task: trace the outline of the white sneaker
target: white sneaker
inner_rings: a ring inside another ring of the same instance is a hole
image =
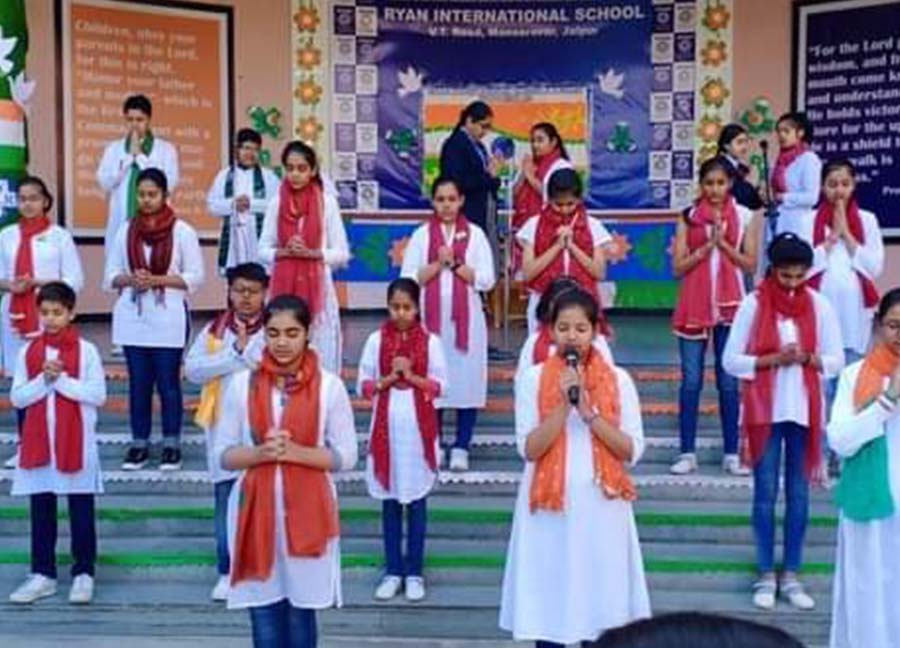
[[[386,601],[395,597],[399,592],[402,584],[402,580],[400,576],[392,575],[385,575],[382,579],[375,591],[374,596],[375,600]]]
[[[722,465],[722,470],[727,474],[734,476],[749,476],[751,473],[751,469],[745,465],[741,463],[739,456],[736,454],[727,454],[723,456]]]
[[[7,469],[16,469],[18,465],[18,460],[19,456],[18,449],[15,453],[4,462],[4,467]]]
[[[678,458],[674,464],[670,468],[670,473],[676,475],[686,475],[695,472],[697,469],[697,461],[695,453],[682,453]]]
[[[753,604],[760,609],[769,610],[774,609],[776,601],[776,583],[774,578],[765,578],[757,581],[752,587],[753,593]]]
[[[73,604],[86,604],[90,603],[93,597],[94,587],[94,580],[89,574],[80,574],[74,578],[69,595],[69,602]]]
[[[57,584],[55,579],[52,579],[40,574],[31,574],[9,597],[10,602],[23,604],[32,603],[42,598],[53,596],[57,590]]]
[[[220,575],[210,595],[211,600],[216,601],[226,601],[228,592],[230,587],[229,579],[228,575]]]
[[[811,610],[815,608],[815,601],[805,590],[803,586],[798,580],[792,578],[782,580],[779,586],[780,594],[794,607],[800,610]]]
[[[450,455],[449,467],[451,471],[458,472],[464,472],[469,470],[469,454],[467,450],[459,448],[451,448]]]
[[[418,602],[423,600],[426,595],[426,591],[424,578],[420,576],[410,576],[405,579],[405,596],[408,601],[413,602]]]

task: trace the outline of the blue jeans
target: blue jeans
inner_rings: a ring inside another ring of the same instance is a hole
[[[229,496],[236,480],[231,479],[214,483],[215,504],[214,509],[214,524],[216,541],[217,569],[219,575],[228,575],[230,570],[230,562],[227,531],[227,513]]]
[[[475,408],[468,408],[464,409],[455,409],[457,422],[456,436],[453,448],[463,449],[468,451],[473,436],[478,410]],[[444,412],[451,408],[437,410],[438,414],[438,419],[439,431],[442,431],[444,416]]]
[[[31,571],[53,579],[57,578],[56,557],[55,549],[57,538],[57,497],[55,493],[46,492],[30,495],[31,536]],[[71,572],[73,577],[83,574],[93,575],[97,552],[95,521],[94,494],[68,494],[71,550],[73,561]]]
[[[129,376],[129,413],[134,445],[138,447],[145,447],[149,444],[152,422],[152,398],[155,385],[160,397],[162,410],[162,431],[164,446],[177,448],[180,444],[180,439],[183,414],[183,404],[180,372],[183,349],[174,348],[124,346],[124,350]]]
[[[760,573],[774,572],[775,514],[775,505],[778,495],[782,444],[785,449],[785,475],[784,558],[784,571],[798,572],[802,562],[802,553],[809,512],[809,484],[804,470],[809,431],[807,427],[791,422],[780,422],[772,425],[771,435],[763,455],[754,469],[754,486],[752,520],[757,548],[757,562]]]
[[[249,608],[253,643],[254,648],[315,648],[317,644],[316,610],[293,607],[286,598],[275,603],[263,606]]]
[[[387,575],[402,576],[421,576],[423,572],[423,564],[427,517],[427,499],[424,497],[405,506],[394,500],[383,500],[382,505],[382,526]],[[404,507],[406,509],[407,525],[407,549],[405,562],[402,552],[403,516]]]
[[[681,360],[682,380],[679,392],[679,417],[680,445],[682,453],[695,453],[697,424],[700,396],[703,386],[705,369],[704,362],[708,339],[687,339],[678,337]],[[738,452],[738,427],[739,399],[738,380],[726,372],[722,365],[722,357],[731,327],[717,324],[712,331],[713,347],[715,359],[715,372],[723,436],[724,454],[734,454]]]

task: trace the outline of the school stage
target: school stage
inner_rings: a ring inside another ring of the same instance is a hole
[[[0,645],[51,645],[63,637],[80,637],[84,645],[125,646],[124,636],[167,638],[165,646],[213,644],[222,647],[246,645],[250,633],[247,615],[207,600],[215,579],[211,484],[207,483],[202,432],[186,419],[183,442],[184,471],[163,475],[152,469],[125,474],[118,469],[130,437],[127,422],[127,386],[123,364],[109,356],[108,323],[92,322],[81,325],[84,335],[101,346],[108,368],[110,396],[97,428],[107,493],[98,498],[99,559],[94,604],[82,609],[67,604],[68,523],[60,523],[60,594],[27,607],[7,603],[7,595],[27,572],[29,551],[28,500],[7,496],[12,471],[0,471]],[[758,613],[751,605],[749,589],[754,576],[754,551],[750,519],[751,478],[724,477],[719,468],[721,449],[715,389],[708,372],[702,399],[698,444],[699,474],[686,477],[669,476],[668,467],[677,453],[678,352],[667,315],[612,315],[615,330],[614,356],[636,379],[643,409],[647,448],[635,472],[639,493],[636,512],[654,612],[688,609],[722,612],[783,626],[813,647],[827,644],[837,517],[828,492],[813,491],[805,554],[804,581],[819,604],[814,612],[796,612],[780,601],[774,613]],[[420,648],[511,645],[497,627],[501,579],[516,486],[523,465],[514,450],[512,402],[512,363],[491,363],[488,409],[478,419],[468,474],[442,473],[438,489],[430,496],[426,565],[429,592],[425,602],[411,605],[400,597],[387,605],[372,599],[381,560],[380,507],[366,495],[361,462],[356,471],[339,475],[345,608],[319,614],[323,648],[362,646],[413,646]],[[364,339],[382,320],[377,314],[351,314],[343,317],[347,386],[355,384],[355,367]],[[12,453],[16,434],[5,380],[0,407],[0,453],[4,459]],[[365,402],[354,400],[361,443],[367,434],[370,412]],[[524,338],[523,324],[515,324],[510,333],[509,348],[516,352]],[[185,399],[190,409],[198,401],[200,389],[185,382]],[[494,344],[503,346],[503,331],[491,330]],[[107,643],[94,643],[96,636],[108,636]],[[451,416],[444,434],[453,435]],[[483,639],[478,644],[451,639]],[[158,644],[130,643],[133,648]]]

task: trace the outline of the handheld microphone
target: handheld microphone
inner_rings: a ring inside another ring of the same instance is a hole
[[[577,369],[579,358],[578,350],[570,346],[564,349],[563,356],[567,365],[573,369]],[[569,387],[567,396],[570,404],[574,406],[577,406],[580,400],[580,387],[576,385],[573,385]]]

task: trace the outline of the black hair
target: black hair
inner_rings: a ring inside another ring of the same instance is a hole
[[[567,276],[561,276],[556,278],[550,283],[541,296],[536,307],[535,314],[537,321],[543,324],[550,324],[552,320],[551,315],[552,309],[555,302],[560,295],[570,290],[579,289],[579,283],[571,277]]]
[[[900,287],[894,288],[884,294],[879,303],[876,314],[876,320],[879,322],[883,321],[889,311],[895,306],[900,305]]]
[[[793,232],[783,232],[775,237],[769,245],[767,253],[770,265],[774,268],[801,265],[808,268],[812,266],[813,260],[813,250],[807,242]]]
[[[607,630],[600,639],[592,644],[593,648],[683,648],[687,646],[695,648],[804,648],[803,644],[782,629],[746,620],[695,612],[678,612],[640,620],[621,627]]]
[[[268,287],[270,279],[266,270],[261,264],[254,262],[245,262],[229,268],[226,271],[226,277],[228,285],[232,286],[237,279],[242,279],[259,283],[265,288]]]
[[[140,171],[138,175],[136,184],[139,185],[144,181],[149,181],[155,184],[162,190],[164,194],[168,193],[168,181],[164,172],[157,168],[149,167]]]
[[[64,306],[67,310],[72,311],[76,304],[76,294],[72,287],[61,281],[50,281],[39,288],[36,299],[38,305],[44,302],[49,302],[58,303]]]
[[[799,111],[786,112],[777,119],[776,126],[784,122],[790,122],[797,129],[803,132],[801,139],[804,142],[809,143],[812,138],[812,125],[805,112]]]
[[[464,126],[468,120],[477,122],[493,116],[493,110],[485,101],[477,100],[470,103],[461,111],[456,128],[458,129]]]
[[[54,203],[54,199],[45,182],[39,177],[30,175],[26,175],[19,181],[18,186],[20,188],[24,186],[35,186],[37,187],[47,203],[45,211],[50,211]]]
[[[582,196],[583,186],[581,179],[577,172],[573,169],[569,168],[561,168],[552,173],[548,181],[548,196],[551,200],[560,196],[571,194],[579,198]]]
[[[733,179],[734,175],[734,169],[728,160],[722,156],[717,155],[703,162],[698,170],[698,176],[701,183],[707,175],[712,172],[718,170],[723,171],[730,183]]]
[[[400,277],[390,282],[387,289],[387,300],[390,300],[396,292],[401,292],[407,295],[417,306],[420,298],[420,286],[415,280],[405,277]]]
[[[247,142],[254,143],[259,146],[262,146],[262,137],[257,131],[251,128],[241,128],[236,135],[236,144],[238,148]]]
[[[550,140],[555,140],[558,146],[562,158],[568,160],[570,159],[568,152],[556,126],[549,122],[540,122],[535,124],[531,128],[531,132],[538,130],[542,131],[547,135]]]
[[[746,128],[743,125],[735,123],[730,123],[723,127],[719,135],[717,146],[717,155],[725,155],[728,153],[727,148],[737,137],[748,132]]]
[[[306,143],[299,140],[292,140],[286,144],[282,152],[281,159],[283,167],[287,165],[287,159],[290,154],[294,153],[302,155],[311,168],[316,169],[316,175],[319,172],[317,155],[314,149]]]
[[[263,311],[263,323],[267,325],[273,316],[280,313],[286,312],[290,313],[305,330],[309,331],[311,320],[311,313],[307,302],[301,298],[292,294],[283,294],[275,297],[268,302]]]
[[[460,195],[463,195],[459,183],[456,179],[446,175],[439,175],[432,184],[431,193],[431,197],[434,198],[438,189],[442,186],[452,184]]]
[[[846,169],[852,179],[856,177],[856,169],[850,160],[843,158],[830,160],[823,165],[821,176],[822,185],[829,175],[833,172],[839,169]]]
[[[588,292],[581,288],[573,288],[558,295],[554,301],[551,308],[550,321],[554,324],[558,319],[560,314],[567,309],[576,307],[581,308],[593,327],[596,327],[600,321],[600,314],[599,305],[596,299]]]
[[[130,110],[138,110],[150,117],[152,117],[152,104],[149,98],[142,94],[127,96],[123,104],[123,114],[127,113]]]

